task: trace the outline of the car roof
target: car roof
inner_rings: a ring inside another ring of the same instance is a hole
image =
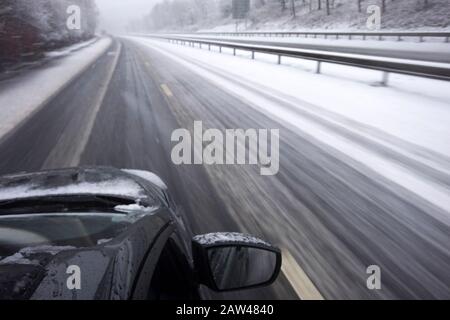
[[[137,181],[130,175],[117,169],[105,167],[83,167],[81,168],[74,168],[44,171],[33,173],[22,173],[4,176],[0,177],[0,201],[7,200],[30,198],[35,197],[91,194],[123,197],[135,199],[145,198],[147,195],[147,190]]]

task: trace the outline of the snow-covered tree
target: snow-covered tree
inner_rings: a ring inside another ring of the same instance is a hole
[[[94,0],[0,0],[2,10],[0,13],[4,18],[9,17],[20,19],[25,23],[31,25],[39,30],[41,38],[45,42],[50,42],[54,41],[61,42],[75,42],[92,36],[95,32],[97,25],[97,8]],[[71,30],[67,27],[66,22],[68,18],[67,8],[72,5],[76,5],[80,7],[81,11],[81,30]]]

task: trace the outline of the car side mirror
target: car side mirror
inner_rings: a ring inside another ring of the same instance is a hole
[[[194,263],[199,276],[199,282],[213,290],[221,292],[247,289],[270,285],[276,280],[280,272],[282,260],[281,255],[281,251],[277,248],[262,240],[251,236],[238,233],[213,233],[194,237],[192,243]]]

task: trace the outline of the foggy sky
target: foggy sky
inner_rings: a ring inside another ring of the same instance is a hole
[[[154,4],[162,0],[95,0],[100,11],[100,28],[101,28],[110,32],[119,32],[124,31],[125,26],[132,20],[143,17],[145,14],[149,13]]]

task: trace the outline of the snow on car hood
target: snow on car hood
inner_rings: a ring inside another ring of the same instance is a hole
[[[213,233],[202,235],[196,236],[192,239],[202,245],[211,245],[220,243],[233,242],[237,242],[262,245],[271,246],[270,244],[265,241],[250,235],[243,234],[239,233],[225,232],[220,233]]]
[[[52,196],[84,194],[96,194],[137,198],[145,197],[145,190],[136,182],[131,179],[119,176],[108,180],[72,182],[73,183],[64,183],[56,186],[38,181],[31,180],[25,183],[11,184],[0,184],[0,201],[4,200],[28,198],[46,196]]]
[[[114,179],[114,180],[96,183],[89,183],[85,182],[76,184],[53,188],[48,188],[35,184],[27,184],[15,187],[0,188],[0,200],[4,200],[22,198],[27,198],[43,196],[69,195],[74,194],[101,194],[108,195],[127,196],[137,198],[145,196],[144,190],[136,183],[135,183],[130,180],[122,179]]]
[[[122,169],[122,171],[139,177],[150,182],[155,185],[162,189],[167,189],[167,186],[164,182],[160,177],[153,173],[148,171],[136,170],[126,169]]]
[[[126,213],[131,213],[136,212],[142,214],[144,214],[153,213],[159,209],[159,207],[157,206],[153,206],[149,207],[143,206],[137,203],[133,204],[127,205],[119,205],[114,207],[115,211]]]

